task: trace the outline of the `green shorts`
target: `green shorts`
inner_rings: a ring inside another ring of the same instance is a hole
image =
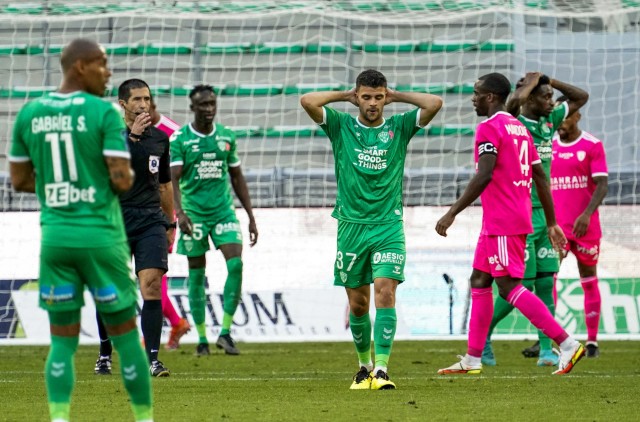
[[[217,250],[221,245],[230,244],[242,244],[242,234],[239,222],[235,216],[227,217],[221,221],[208,221],[191,218],[193,226],[191,236],[181,232],[178,241],[177,253],[189,257],[196,257],[204,255],[210,249],[209,242],[209,236]]]
[[[85,284],[93,296],[97,310],[106,313],[117,312],[130,307],[137,301],[137,289],[135,281],[132,276],[131,257],[128,244],[124,242],[113,246],[100,248],[73,248],[42,245],[40,259],[39,299],[40,307],[48,311],[70,311],[80,309],[84,304],[84,290]]]
[[[557,273],[559,270],[559,254],[553,247],[548,235],[548,231],[543,209],[539,207],[533,208],[532,219],[534,233],[527,235],[525,255],[525,271],[524,278],[536,278],[536,273]]]
[[[405,237],[402,220],[385,224],[361,224],[338,221],[337,253],[334,268],[334,285],[351,288],[355,288],[372,283],[374,279],[382,277],[404,282],[404,270],[406,259]]]

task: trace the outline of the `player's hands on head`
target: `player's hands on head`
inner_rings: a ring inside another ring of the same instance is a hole
[[[516,84],[516,88],[519,88],[518,84],[520,84],[520,86],[534,86],[538,84],[540,78],[543,74],[540,72],[527,72],[524,77],[519,80],[517,86]]]
[[[453,223],[456,217],[448,213],[441,217],[438,221],[435,229],[438,234],[444,237],[447,237],[447,230]]]
[[[391,104],[395,99],[395,91],[389,88],[386,89],[385,105]]]
[[[348,91],[347,90],[347,94],[348,96],[346,100],[356,106],[358,106],[357,100],[356,89],[355,87]]]
[[[138,136],[142,134],[146,128],[150,126],[152,122],[151,117],[149,113],[143,112],[136,116],[130,131],[133,134]]]
[[[563,251],[567,241],[566,237],[563,232],[561,228],[556,224],[556,225],[548,227],[548,234],[554,249],[560,253]]]
[[[249,227],[250,245],[252,247],[256,245],[258,241],[258,233],[257,226],[255,220],[251,220],[249,223]]]
[[[579,238],[585,235],[587,231],[588,227],[590,223],[590,215],[582,213],[575,221],[572,230],[573,235],[577,238]]]
[[[175,214],[177,214],[178,222],[178,228],[179,226],[181,232],[190,236],[192,235],[192,231],[193,227],[192,222],[188,216],[183,212],[179,212]]]

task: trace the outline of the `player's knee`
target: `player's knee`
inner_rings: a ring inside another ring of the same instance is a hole
[[[235,276],[240,277],[242,276],[243,267],[243,263],[241,258],[239,257],[234,257],[226,261],[226,265],[228,270],[228,273]]]
[[[132,306],[116,312],[100,312],[100,315],[105,324],[107,331],[110,336],[125,334],[137,328],[135,317],[136,315],[136,310],[135,305],[130,305]]]

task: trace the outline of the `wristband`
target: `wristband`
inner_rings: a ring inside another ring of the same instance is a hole
[[[135,134],[131,132],[130,131],[129,136],[135,139],[141,139],[142,135],[140,134]]]
[[[171,228],[176,229],[177,227],[177,223],[175,222],[173,222],[169,224],[169,228]]]

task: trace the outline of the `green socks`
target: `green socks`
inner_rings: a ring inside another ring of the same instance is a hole
[[[139,335],[137,330],[133,330],[125,334],[117,336],[111,336],[114,347],[118,353],[121,363],[121,373],[125,387],[131,399],[131,404],[134,415],[136,421],[149,420],[153,420],[152,403],[151,382],[147,359],[144,351],[141,345]]]
[[[78,337],[64,337],[51,335],[51,345],[45,365],[45,380],[48,397],[49,407],[51,420],[69,420],[70,405],[70,401],[75,381],[74,357],[79,341]]]
[[[223,307],[224,313],[220,335],[224,335],[229,334],[235,312],[241,297],[243,264],[240,257],[233,257],[226,261],[228,273],[223,292]]]
[[[371,322],[369,312],[359,317],[349,313],[349,323],[360,366],[364,366],[370,369],[371,361]]]
[[[199,343],[207,343],[205,321],[205,306],[206,302],[205,289],[205,268],[189,268],[188,293],[189,303],[193,320],[199,336]]]
[[[375,364],[375,368],[383,368],[386,372],[397,325],[396,308],[377,308],[374,329]]]

